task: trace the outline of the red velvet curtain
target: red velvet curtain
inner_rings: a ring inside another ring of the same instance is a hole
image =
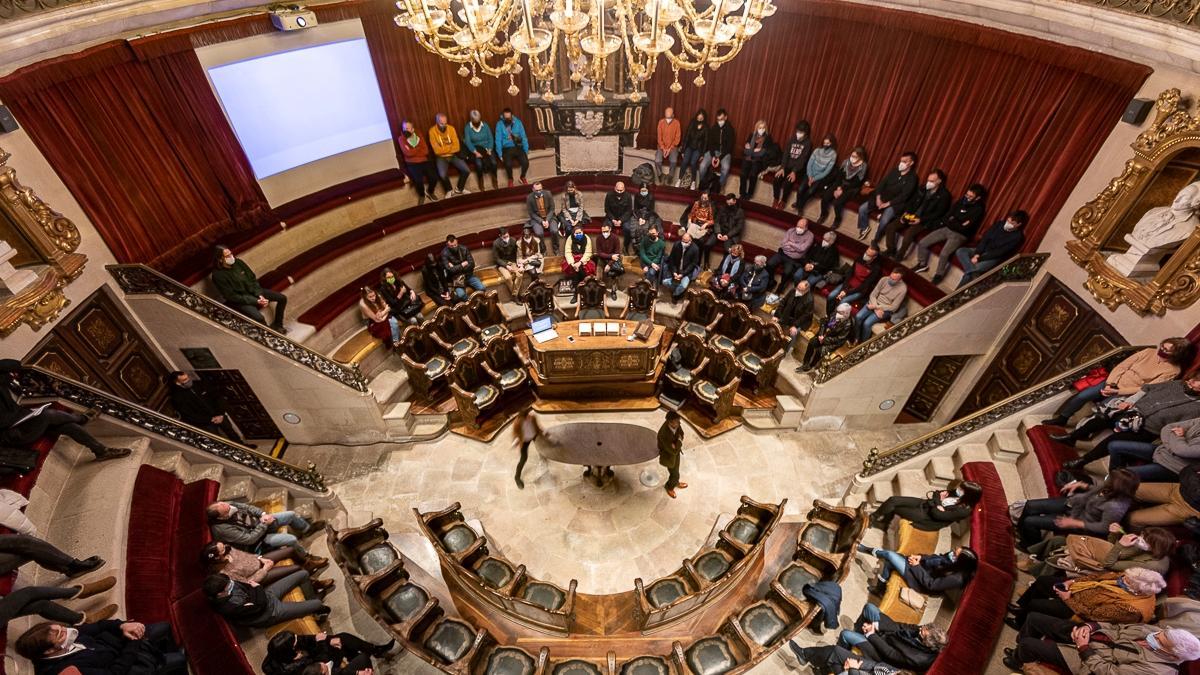
[[[647,89],[653,110],[644,118],[639,145],[653,147],[655,126],[664,106],[673,106],[681,119],[689,120],[698,107],[727,109],[741,141],[761,118],[778,140],[787,139],[798,119],[810,120],[815,138],[834,132],[842,159],[854,145],[863,145],[869,154],[870,178],[876,182],[897,162],[900,151],[917,150],[921,175],[941,167],[956,198],[972,182],[981,182],[991,189],[989,218],[996,219],[1015,207],[1032,214],[1025,250],[1034,250],[1134,94],[1151,71],[1147,67],[1096,53],[961,22],[831,0],[785,3],[734,61],[705,76],[708,84],[698,89],[681,73],[682,92],[670,93],[671,72],[660,70]]]
[[[0,79],[0,98],[9,106],[83,208],[119,262],[144,262],[165,270],[194,252],[210,246],[232,232],[261,225],[271,214],[245,158],[214,97],[193,51],[176,51],[143,63],[126,42],[112,42],[69,56],[38,63]]]

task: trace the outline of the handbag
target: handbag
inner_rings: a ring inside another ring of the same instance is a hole
[[[1106,382],[1109,373],[1106,367],[1102,366],[1098,366],[1088,371],[1088,373],[1074,382],[1071,386],[1077,391],[1081,391],[1102,383]]]
[[[927,600],[925,596],[908,587],[901,589],[899,597],[904,604],[913,609],[919,612],[924,610]]]
[[[0,475],[18,474],[23,475],[28,474],[36,468],[40,453],[31,449],[0,446]]]

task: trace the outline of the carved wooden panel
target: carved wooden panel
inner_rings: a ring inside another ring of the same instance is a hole
[[[896,422],[926,422],[931,419],[949,388],[972,357],[964,355],[940,355],[934,357],[906,402]]]
[[[101,386],[97,377],[92,374],[92,369],[83,361],[79,359],[71,348],[64,344],[62,340],[54,335],[44,342],[37,353],[25,362],[31,365],[36,365],[52,372],[82,383],[94,386]]]
[[[959,418],[988,406],[1105,353],[1113,348],[1127,343],[1109,324],[1080,298],[1053,277],[1049,277],[1048,281],[982,375],[955,415]]]
[[[282,435],[269,413],[261,403],[239,370],[203,370],[196,372],[203,380],[220,391],[225,400],[229,414],[244,436],[249,439],[276,439]]]

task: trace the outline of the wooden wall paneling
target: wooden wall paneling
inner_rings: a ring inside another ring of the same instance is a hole
[[[947,391],[972,357],[968,355],[938,355],[933,358],[896,419],[897,423],[923,422],[932,419]]]
[[[218,386],[224,397],[227,409],[234,422],[245,438],[252,439],[276,439],[282,436],[270,414],[262,404],[239,370],[202,370],[197,372],[200,378],[212,385]]]

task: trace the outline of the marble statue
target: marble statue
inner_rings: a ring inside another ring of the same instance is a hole
[[[1147,273],[1154,274],[1159,268],[1161,259],[1191,235],[1200,222],[1200,181],[1186,185],[1178,192],[1171,205],[1150,209],[1124,238],[1130,245],[1126,252],[1109,256],[1107,260],[1108,265],[1127,277]]]
[[[14,295],[19,293],[38,279],[37,274],[29,270],[15,269],[11,263],[11,259],[17,255],[17,251],[6,241],[0,239],[0,288]]]

